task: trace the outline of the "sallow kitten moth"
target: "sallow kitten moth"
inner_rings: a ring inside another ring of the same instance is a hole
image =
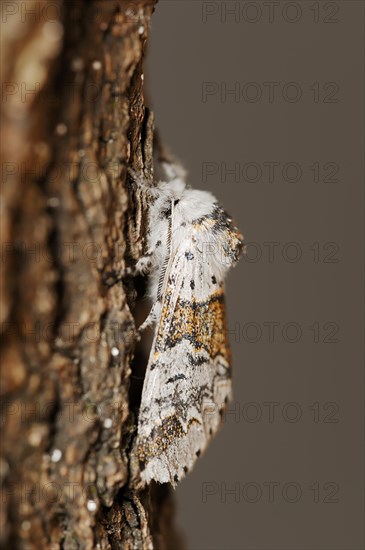
[[[161,483],[169,482],[175,485],[190,469],[220,425],[222,413],[232,393],[231,374],[231,354],[227,334],[224,294],[224,279],[229,269],[238,262],[243,246],[243,237],[211,193],[187,187],[182,169],[172,164],[164,164],[165,171],[170,177],[170,181],[158,183],[156,187],[143,187],[150,197],[147,238],[147,253],[136,263],[135,272],[149,274],[149,294],[154,306],[140,330],[155,323],[155,333],[145,376],[139,414],[135,452],[140,463],[142,479],[148,483],[152,480]],[[144,185],[133,173],[133,179],[140,185]]]

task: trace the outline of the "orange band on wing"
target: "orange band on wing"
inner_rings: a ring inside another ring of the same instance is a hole
[[[194,300],[190,301],[185,301],[178,299],[170,324],[169,334],[163,333],[163,327],[167,325],[165,320],[168,315],[171,316],[171,312],[169,308],[169,300],[165,300],[165,304],[162,310],[158,334],[156,342],[156,351],[172,347],[182,340],[189,340],[198,353],[203,349],[207,351],[209,357],[213,359],[219,356],[225,359],[229,366],[231,363],[231,354],[227,334],[226,311],[223,288],[211,295],[207,300],[199,302]]]

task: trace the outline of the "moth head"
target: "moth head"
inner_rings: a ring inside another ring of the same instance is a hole
[[[172,205],[173,203],[174,207],[178,205],[183,195],[186,188],[186,184],[181,178],[177,178],[169,182],[161,182],[153,189],[155,200],[153,207],[154,211],[159,219],[165,219],[171,217]]]
[[[217,204],[214,196],[209,192],[193,189],[187,186],[186,182],[180,178],[167,182],[160,182],[156,188],[157,194],[157,200],[155,204],[160,214],[160,218],[168,218],[171,214],[172,203],[174,206],[175,217],[181,222],[189,223],[198,218],[209,215]]]
[[[173,202],[181,199],[185,191],[186,187],[186,183],[182,179],[178,178],[168,182],[160,182],[157,186],[160,198],[162,202]]]

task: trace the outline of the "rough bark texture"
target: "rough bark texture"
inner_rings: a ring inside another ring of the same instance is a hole
[[[3,29],[3,157],[1,217],[2,258],[1,291],[3,438],[0,472],[2,481],[1,542],[9,548],[88,548],[179,548],[179,542],[172,528],[173,506],[169,488],[162,486],[139,491],[133,486],[129,451],[135,431],[135,409],[138,405],[141,383],[130,384],[132,372],[140,376],[142,362],[135,352],[136,334],[132,312],[137,294],[134,281],[122,281],[120,275],[126,265],[134,262],[141,255],[146,204],[127,181],[127,166],[153,180],[153,115],[144,105],[142,60],[155,0],[60,1],[47,8],[44,1],[28,2],[7,3]]]

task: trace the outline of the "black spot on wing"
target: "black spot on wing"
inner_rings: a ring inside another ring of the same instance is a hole
[[[207,363],[207,358],[197,354],[195,356],[190,353],[187,354],[189,364],[192,366],[200,366],[206,363]]]
[[[195,282],[192,278],[191,280],[190,283],[190,287],[193,291],[195,287]]]
[[[171,202],[169,207],[162,210],[161,209],[160,215],[160,219],[167,219],[171,217],[172,210],[171,207]]]
[[[193,260],[194,258],[194,254],[190,251],[186,251],[185,253],[185,257],[189,260]]]
[[[168,379],[166,383],[172,383],[178,380],[186,379],[186,376],[183,374],[178,374]]]
[[[222,294],[217,294],[211,296],[204,300],[193,302],[186,300],[180,299],[180,303],[182,307],[186,307],[186,306],[194,310],[200,309],[204,307],[204,306],[208,307],[210,303],[216,302],[220,302],[220,303],[224,302],[224,295]]]

